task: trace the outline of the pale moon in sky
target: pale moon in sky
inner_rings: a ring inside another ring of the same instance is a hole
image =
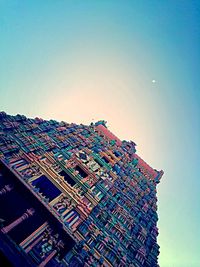
[[[157,81],[154,79],[153,78],[152,83],[155,83]]]

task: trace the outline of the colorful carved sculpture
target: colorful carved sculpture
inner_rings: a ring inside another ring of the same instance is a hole
[[[121,266],[154,267],[158,266],[159,247],[157,243],[158,230],[156,226],[158,217],[156,212],[157,208],[156,187],[163,173],[152,168],[137,155],[134,142],[122,141],[108,130],[103,120],[89,126],[83,125],[69,124],[52,120],[48,121],[40,119],[30,119],[20,115],[12,116],[0,112],[0,204],[3,208],[3,200],[9,203],[9,194],[11,199],[18,196],[20,203],[28,201],[33,204],[33,208],[26,208],[17,216],[17,211],[12,210],[16,218],[10,219],[5,209],[0,209],[1,227],[1,236],[7,240],[9,247],[9,239],[14,244],[18,252],[23,254],[23,261],[27,260],[27,266],[108,266]],[[23,227],[28,236],[24,236],[20,227]],[[0,246],[0,251],[7,252]],[[24,200],[21,200],[24,191]],[[31,220],[35,225],[30,225]],[[15,229],[19,230],[17,235]]]

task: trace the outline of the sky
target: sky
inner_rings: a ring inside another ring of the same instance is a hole
[[[200,182],[198,171],[200,164],[200,74],[200,2],[192,0],[150,0],[132,1],[124,0],[56,0],[36,0],[22,1],[0,0],[0,109],[9,114],[23,114],[29,117],[39,117],[47,119],[88,124],[93,121],[105,118],[111,131],[123,140],[133,140],[137,145],[137,153],[153,167],[165,173],[158,187],[158,220],[160,253],[159,260],[160,267],[200,267]]]

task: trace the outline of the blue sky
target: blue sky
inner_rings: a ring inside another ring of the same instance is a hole
[[[158,239],[161,250],[159,261],[161,267],[200,267],[200,210],[199,206],[200,196],[200,180],[198,176],[198,168],[200,164],[199,142],[200,122],[200,90],[199,86],[200,52],[200,1],[126,1],[88,1],[49,1],[18,1],[0,0],[0,109],[10,114],[20,113],[32,117],[52,118],[60,120],[89,123],[93,120],[104,119],[108,121],[109,128],[122,139],[136,141],[138,154],[156,169],[163,169],[165,174],[158,187],[159,238]]]

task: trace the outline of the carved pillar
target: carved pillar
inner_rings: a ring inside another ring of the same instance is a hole
[[[58,251],[59,253],[60,249],[64,248],[64,244],[62,240],[59,240],[56,244],[56,246],[55,244],[56,248],[54,248],[50,254],[46,257],[47,258],[43,260],[45,261],[42,261],[38,267],[44,267],[53,257],[54,259],[54,257],[57,253]]]
[[[27,209],[25,213],[20,217],[7,226],[6,226],[1,229],[1,233],[2,231],[5,235],[6,234],[13,229],[22,222],[30,217],[34,214],[35,210],[32,208],[28,209]]]
[[[43,267],[54,257],[57,252],[58,251],[54,249],[43,262],[42,261],[38,267]]]
[[[9,184],[7,185],[5,185],[0,191],[0,195],[3,195],[9,192],[13,189],[13,186]]]

